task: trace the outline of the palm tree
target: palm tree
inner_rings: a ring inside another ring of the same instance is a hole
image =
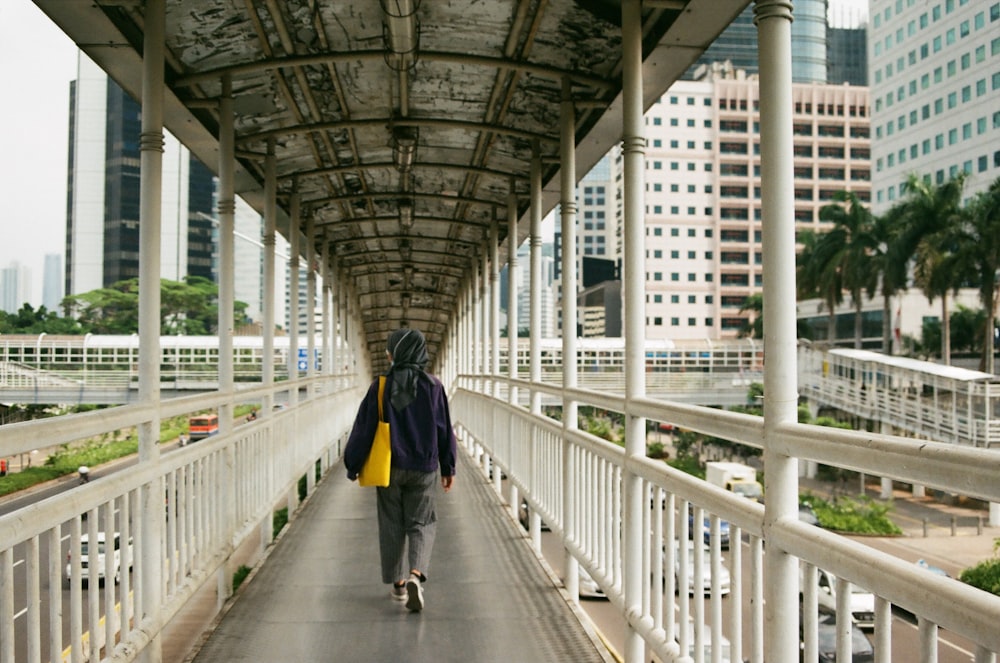
[[[881,294],[883,302],[882,321],[883,330],[882,353],[891,356],[893,330],[891,305],[893,297],[906,286],[907,276],[906,265],[910,256],[901,256],[899,239],[901,234],[902,216],[902,206],[896,205],[883,215],[873,218],[872,233],[876,246],[869,258],[873,276],[878,285],[867,292],[871,299],[877,294]]]
[[[937,297],[941,297],[942,309],[942,344],[941,355],[943,363],[950,364],[950,323],[948,309],[948,293],[957,289],[961,282],[961,275],[955,271],[951,256],[954,252],[953,232],[960,226],[962,213],[961,198],[965,177],[964,171],[938,187],[915,174],[910,175],[907,182],[907,190],[900,212],[904,222],[899,240],[898,255],[915,258],[914,279],[931,302]]]
[[[855,310],[855,348],[861,348],[863,327],[862,305],[864,291],[874,292],[877,281],[877,273],[871,267],[871,258],[877,251],[880,243],[874,233],[874,221],[870,210],[861,203],[854,192],[839,191],[834,196],[834,203],[820,209],[820,220],[833,223],[833,228],[819,238],[815,248],[814,258],[824,267],[822,271],[828,275],[833,271],[838,272],[840,286],[850,293]]]
[[[826,305],[828,313],[828,324],[827,339],[832,345],[836,338],[836,306],[842,302],[842,283],[840,271],[821,257],[818,253],[822,236],[808,230],[801,234],[799,239],[803,247],[797,258],[797,289],[799,298],[809,298],[818,294]]]
[[[995,323],[998,293],[997,278],[1000,267],[1000,177],[986,191],[978,195],[972,202],[955,237],[957,246],[952,264],[958,273],[969,278],[978,288],[981,302],[986,313],[984,336],[984,352],[980,365],[981,369],[994,374]]]

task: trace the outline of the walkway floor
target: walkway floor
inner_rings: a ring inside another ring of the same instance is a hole
[[[389,597],[389,587],[380,583],[373,489],[361,488],[346,480],[341,467],[334,468],[329,478],[321,484],[257,572],[250,577],[213,632],[193,658],[194,663],[237,662],[401,661],[407,663],[493,661],[543,662],[554,661],[610,661],[610,657],[576,609],[569,604],[512,519],[499,516],[498,496],[463,453],[454,490],[438,499],[439,529],[425,591],[426,608],[414,614]]]

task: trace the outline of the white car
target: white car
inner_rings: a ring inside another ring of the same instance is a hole
[[[81,539],[81,550],[80,565],[81,581],[87,583],[90,577],[89,568],[93,552],[91,547],[88,534],[82,534]],[[102,585],[105,580],[106,556],[106,541],[104,532],[99,532],[97,540],[97,554],[94,560],[98,574],[98,580]],[[120,534],[115,531],[113,546],[113,579],[115,584],[119,584],[121,577],[121,551]],[[71,552],[67,554],[66,575],[67,581],[71,580],[72,567]],[[132,539],[128,541],[129,549],[129,570],[131,570],[132,550]]]
[[[852,583],[849,607],[853,621],[861,628],[874,628],[874,616],[875,598],[872,593]],[[837,579],[835,575],[822,569],[817,568],[817,583],[818,587],[817,598],[818,605],[821,610],[832,613],[836,613],[837,595]]]
[[[712,586],[712,574],[711,555],[709,547],[698,541],[702,548],[702,577],[703,593],[710,594]],[[695,541],[689,540],[685,542],[687,546],[687,569],[686,576],[687,590],[689,594],[695,593]],[[729,571],[724,564],[721,564],[719,577],[720,593],[725,596],[730,593],[731,580]],[[678,589],[683,584],[680,578],[681,574],[679,549],[675,548],[674,574]],[[665,567],[664,572],[668,572]]]
[[[608,598],[603,590],[586,570],[582,566],[578,566],[578,589],[580,598],[603,599]]]

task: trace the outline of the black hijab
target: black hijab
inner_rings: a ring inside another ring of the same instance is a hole
[[[425,366],[429,359],[427,354],[425,338],[419,330],[411,328],[400,328],[393,332],[388,339],[387,350],[392,356],[392,364],[388,372],[393,375],[390,396],[390,402],[397,411],[407,407],[416,397],[418,380],[425,376]]]

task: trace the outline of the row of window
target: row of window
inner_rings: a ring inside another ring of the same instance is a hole
[[[919,116],[913,109],[909,114],[909,125],[913,126],[922,121],[926,121],[944,112],[953,110],[961,104],[969,103],[986,95],[990,91],[1000,90],[1000,70],[990,75],[989,80],[985,77],[939,97],[931,103],[921,105]],[[894,100],[902,102],[907,96],[904,86],[900,86],[895,93],[891,92],[885,96],[885,105],[886,111],[893,106]],[[885,126],[886,135],[891,135],[896,127],[901,130],[906,127],[907,114],[888,120]],[[925,74],[921,77],[920,92],[929,88],[930,74]],[[915,80],[909,83],[909,97],[918,96],[917,81]],[[876,100],[876,111],[882,111],[882,98]],[[876,129],[876,137],[881,138],[883,129],[880,124]],[[997,46],[995,55],[1000,56],[1000,37],[996,41]]]
[[[961,141],[971,140],[976,136],[982,136],[990,132],[986,116],[976,119],[974,130],[972,121],[965,123],[960,127],[950,128],[947,133],[938,133],[932,138],[925,138],[919,143],[914,143],[886,156],[876,160],[876,171],[881,172],[884,168],[891,168],[906,163],[908,159],[915,159],[919,156],[927,156],[934,152],[957,144]],[[994,111],[992,121],[992,130],[1000,130],[1000,111]],[[988,159],[986,155],[981,155],[979,159],[979,172],[985,171],[988,166]],[[972,173],[972,163],[970,160],[965,170]]]
[[[646,250],[646,258],[659,259],[663,259],[665,251],[657,249],[655,250]],[[680,250],[672,250],[669,252],[671,260],[676,260],[680,259]],[[687,259],[697,259],[697,251],[689,250],[686,253]],[[713,251],[704,251],[704,259],[709,260],[713,259]]]
[[[844,104],[821,103],[813,104],[812,102],[796,101],[794,105],[794,112],[798,115],[814,115],[844,117],[846,113],[850,117],[866,117],[869,113],[866,105],[849,104],[845,108]],[[748,102],[744,99],[730,99],[719,99],[719,106],[720,110],[744,111],[748,110]],[[754,99],[751,105],[753,111],[759,112],[759,100]]]
[[[664,206],[660,205],[654,205],[650,206],[646,205],[646,214],[662,215],[664,212]],[[688,206],[686,209],[686,215],[693,216],[698,214],[697,208],[694,206]],[[680,206],[670,206],[669,211],[670,214],[676,216],[680,214]],[[713,207],[704,207],[704,216],[712,216],[713,212]]]
[[[842,144],[832,145],[818,145],[814,151],[812,143],[793,143],[793,154],[798,157],[811,158],[815,155],[819,158],[844,159],[848,151]],[[748,155],[750,149],[747,143],[743,141],[722,141],[719,146],[720,154]],[[851,159],[861,160],[870,158],[870,148],[866,146],[853,146],[848,149]],[[753,142],[753,155],[760,155],[760,142]]]
[[[793,127],[793,134],[797,136],[844,137],[848,132],[843,124],[830,125],[826,124],[819,124],[815,126],[810,122],[794,122]],[[748,122],[744,120],[720,120],[720,133],[741,133],[746,134],[748,129]],[[852,125],[849,129],[849,135],[853,138],[868,138],[870,134],[869,125]],[[759,122],[754,121],[753,126],[753,133],[758,136],[760,132]]]
[[[749,275],[745,273],[720,273],[720,282],[723,286],[746,287],[750,285]],[[677,272],[673,272],[667,275],[662,272],[655,271],[646,273],[646,282],[665,282],[665,276],[668,276],[670,282],[681,282],[681,274]],[[690,283],[694,283],[698,282],[697,273],[686,273],[686,282]],[[754,286],[762,287],[763,274],[754,274]],[[704,273],[703,282],[708,283],[714,282],[714,273]]]
[[[664,191],[662,182],[646,182],[646,191],[660,192]],[[680,185],[677,183],[671,183],[669,187],[670,193],[680,193]],[[704,193],[709,194],[713,193],[714,189],[713,184],[705,184],[702,187]],[[697,184],[687,184],[686,189],[687,193],[697,193]]]
[[[646,318],[646,326],[663,326],[663,318],[659,316],[654,316]],[[680,326],[680,319],[677,317],[670,317],[670,326]],[[687,317],[687,326],[697,326],[697,319],[694,317]],[[704,318],[705,327],[710,327],[714,325],[714,319],[711,317]]]
[[[897,17],[904,12],[904,0],[896,0],[894,4],[889,2],[882,12],[875,11],[873,17],[873,24],[876,29],[880,27],[883,21],[888,24],[893,15],[893,8]],[[937,4],[931,8],[930,18],[935,22],[942,18],[942,4]],[[989,8],[991,21],[1000,20],[1000,3],[996,3]],[[956,6],[955,0],[945,0],[944,7],[945,15],[952,13]],[[928,25],[928,14],[925,12],[920,15],[920,28],[925,29]],[[905,0],[905,8],[911,8],[915,6],[917,0]],[[970,0],[958,0],[958,7],[966,6]]]
[[[886,34],[885,38],[874,43],[874,52],[877,57],[884,49],[887,53],[894,45],[901,45],[906,39],[916,37],[919,31],[927,30],[931,23],[935,23],[941,19],[942,15],[941,11],[942,7],[939,3],[932,8],[930,14],[923,12],[916,18],[912,18],[907,21],[905,29],[901,26],[894,31],[890,31]],[[984,28],[986,24],[986,10],[975,13],[971,25],[968,20],[960,22],[957,34],[954,27],[946,32],[946,46],[955,43],[956,37],[963,38],[969,35],[972,29],[979,30]],[[873,23],[875,29],[881,27],[883,18],[887,26],[892,13],[889,6],[882,14],[875,13]],[[989,18],[991,23],[1000,20],[1000,3],[994,3],[989,10]],[[954,0],[945,0],[945,14],[950,14],[954,9]],[[969,0],[960,0],[959,7],[968,4]],[[902,14],[902,8],[898,8],[897,14]],[[913,14],[907,11],[907,18]],[[900,20],[894,24],[901,24]],[[909,7],[912,1],[908,0]]]
[[[662,294],[646,294],[646,303],[654,303],[658,304],[663,303],[664,299]],[[680,294],[670,294],[670,304],[680,304]],[[690,293],[687,297],[687,303],[692,304],[697,304],[697,296]],[[714,296],[710,294],[704,296],[704,303],[710,305],[714,303]],[[745,297],[739,297],[741,304],[745,301]],[[730,297],[722,296],[724,302]],[[724,306],[727,304],[723,303]]]
[[[934,180],[936,184],[941,185],[948,179],[954,178],[960,171],[971,175],[974,171],[974,162],[971,158],[962,162],[961,166],[953,164],[947,169],[937,169],[934,174]],[[887,200],[891,202],[897,199],[896,193],[897,189],[896,185],[891,185],[886,189],[876,191],[876,200],[881,203]],[[989,155],[980,155],[975,161],[975,165],[979,173],[989,170]],[[1000,168],[1000,149],[992,154],[993,168]],[[905,194],[905,182],[898,186],[899,198]]]
[[[652,226],[646,225],[646,235],[657,237],[663,236],[663,226]],[[697,236],[697,228],[686,228],[686,236],[692,238]],[[676,227],[670,227],[670,237],[680,237],[680,228]],[[711,228],[703,229],[705,238],[713,238],[713,232]]]

